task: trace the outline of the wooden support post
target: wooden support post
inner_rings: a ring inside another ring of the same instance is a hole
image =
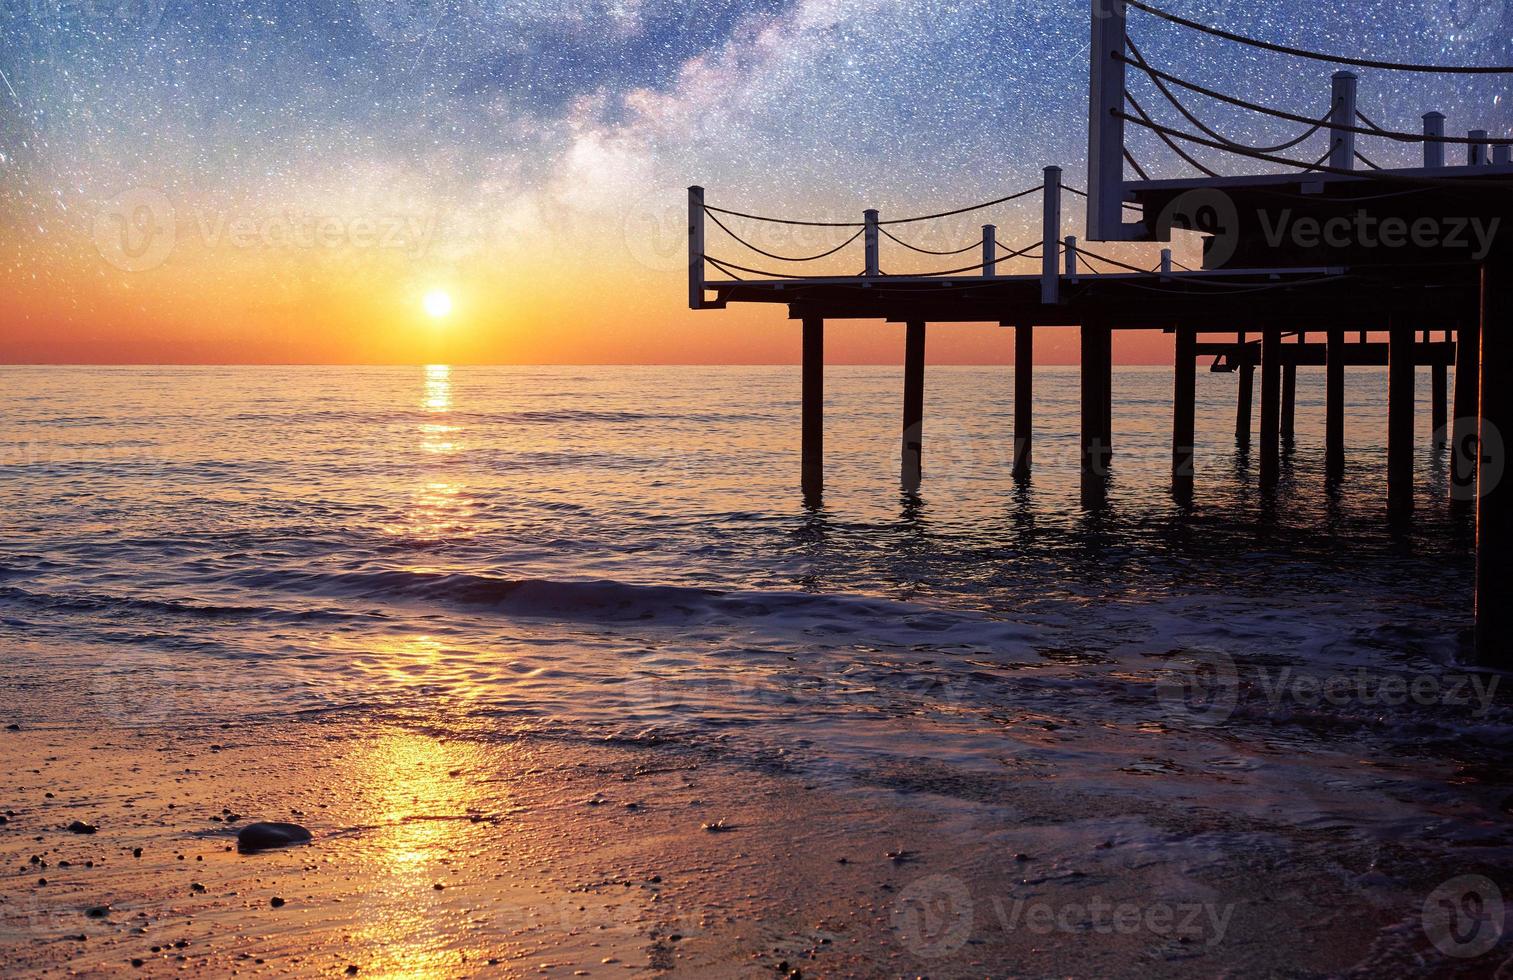
[[[1513,663],[1513,557],[1513,489],[1506,468],[1505,449],[1509,432],[1513,434],[1513,387],[1506,376],[1508,365],[1513,363],[1513,258],[1506,246],[1483,266],[1480,348],[1478,481],[1476,491],[1476,649],[1480,658],[1503,668]]]
[[[982,274],[984,278],[994,278],[996,274],[996,226],[986,223],[982,228]]]
[[[705,222],[704,188],[697,186],[689,186],[688,191],[689,250],[688,255],[689,309],[699,310],[704,306]]]
[[[1125,63],[1121,60],[1126,50],[1126,5],[1124,0],[1092,0],[1091,8],[1088,187],[1086,235],[1092,241],[1113,241],[1131,237],[1123,219],[1125,154],[1124,121],[1121,115],[1125,110]]]
[[[864,275],[868,277],[876,277],[880,275],[879,245],[879,212],[875,209],[866,209],[864,213],[864,254],[865,260]]]
[[[1448,439],[1447,423],[1448,401],[1448,366],[1439,360],[1431,366],[1431,421],[1433,446],[1437,449],[1444,448]]]
[[[1278,483],[1280,470],[1279,433],[1281,381],[1280,369],[1281,345],[1281,330],[1277,328],[1268,328],[1263,331],[1261,364],[1262,372],[1260,426],[1260,483],[1265,488],[1273,487]]]
[[[1476,499],[1476,472],[1480,455],[1478,444],[1479,432],[1478,426],[1480,367],[1480,324],[1476,321],[1466,321],[1459,326],[1456,333],[1455,385],[1451,439],[1450,494],[1453,503],[1467,505]]]
[[[1425,139],[1423,146],[1423,163],[1426,168],[1441,168],[1445,166],[1445,145],[1442,141],[1445,135],[1445,116],[1438,112],[1430,112],[1423,115],[1423,132]]]
[[[1108,430],[1108,392],[1110,385],[1110,328],[1104,324],[1085,322],[1081,327],[1081,480],[1082,498],[1085,505],[1098,505],[1106,495],[1110,460],[1111,434]]]
[[[1076,236],[1066,236],[1062,245],[1062,252],[1064,259],[1064,270],[1066,277],[1070,279],[1075,278],[1079,275],[1078,256],[1078,240]]]
[[[1341,70],[1332,75],[1332,99],[1329,119],[1331,139],[1330,157],[1328,162],[1331,167],[1349,170],[1355,168],[1355,133],[1347,127],[1357,127],[1357,95],[1358,77],[1353,71]]]
[[[1392,521],[1401,522],[1411,515],[1413,503],[1415,367],[1414,358],[1415,335],[1411,327],[1394,322],[1389,331],[1388,407],[1388,514]]]
[[[802,489],[806,502],[817,504],[823,492],[823,382],[824,320],[819,317],[805,317],[802,322]]]
[[[1326,482],[1333,485],[1343,479],[1345,467],[1344,428],[1344,374],[1346,350],[1344,330],[1333,329],[1327,332],[1326,360],[1325,465]]]
[[[1506,144],[1497,144],[1492,147],[1492,164],[1500,166],[1506,166],[1513,162],[1513,147]]]
[[[1187,327],[1177,327],[1176,334],[1174,369],[1173,430],[1172,439],[1172,484],[1174,497],[1182,504],[1191,503],[1194,486],[1196,372],[1197,330]]]
[[[1061,183],[1062,171],[1060,167],[1049,166],[1044,169],[1043,192],[1043,224],[1041,302],[1047,305],[1059,303],[1059,264],[1057,260],[1057,246],[1061,239]]]
[[[1489,147],[1485,141],[1489,135],[1486,130],[1478,129],[1469,131],[1468,136],[1473,142],[1469,143],[1467,147],[1467,165],[1472,166],[1482,166],[1487,164],[1488,160],[1487,152]]]
[[[1283,446],[1291,447],[1295,442],[1296,389],[1297,364],[1287,363],[1282,366],[1282,379],[1280,426],[1280,438]]]
[[[1173,262],[1172,251],[1170,248],[1163,248],[1160,253],[1159,271],[1164,275],[1169,275],[1172,271]]]
[[[901,484],[906,491],[916,491],[920,485],[922,476],[922,428],[926,327],[923,321],[909,321],[906,327],[904,389],[901,460]]]
[[[1032,420],[1033,392],[1033,327],[1026,323],[1015,326],[1015,368],[1014,395],[1013,464],[1012,475],[1017,480],[1027,480],[1031,474],[1033,425]]]
[[[1238,448],[1249,449],[1251,439],[1253,393],[1254,385],[1254,367],[1249,361],[1245,332],[1240,332],[1237,336],[1237,345],[1239,361],[1238,372],[1238,388],[1235,436]]]

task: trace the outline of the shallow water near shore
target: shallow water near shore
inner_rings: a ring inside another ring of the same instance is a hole
[[[797,491],[797,371],[784,368],[431,368],[6,368],[0,567],[7,721],[74,747],[131,731],[172,745],[250,726],[302,755],[329,732],[472,745],[494,755],[527,744],[722,773],[722,793],[740,796],[740,775],[932,814],[934,844],[906,850],[951,852],[952,835],[1034,825],[1034,860],[1091,875],[1095,844],[1151,857],[1096,874],[1105,890],[1160,879],[1171,902],[1246,890],[1238,869],[1271,853],[1258,831],[1307,855],[1298,879],[1344,907],[1350,939],[1322,969],[1475,970],[1508,957],[1506,940],[1470,956],[1421,927],[1423,903],[1440,883],[1513,865],[1512,706],[1504,674],[1463,664],[1471,607],[1471,524],[1447,502],[1446,457],[1429,440],[1428,373],[1421,375],[1415,525],[1395,534],[1385,524],[1385,373],[1352,370],[1347,388],[1349,469],[1340,493],[1323,488],[1321,372],[1299,374],[1298,437],[1275,500],[1258,492],[1252,460],[1233,443],[1234,375],[1200,373],[1196,503],[1185,512],[1167,494],[1170,370],[1122,367],[1115,374],[1115,466],[1108,507],[1089,513],[1077,502],[1075,368],[1039,370],[1034,477],[1026,486],[1010,480],[1011,369],[931,368],[926,378],[925,485],[916,497],[897,491],[899,371],[876,367],[827,371],[826,497],[807,509]],[[888,972],[983,972],[979,934],[921,937],[885,914]],[[1016,899],[994,876],[1035,881],[1011,860],[1016,845],[950,870],[913,858],[899,888],[936,873],[972,895],[978,930]],[[1256,937],[1203,945],[1198,971],[1212,973]],[[796,805],[787,832],[813,834],[815,813]],[[492,815],[503,809],[483,791],[468,804]],[[1054,961],[1063,973],[1101,972],[1074,959]],[[1289,965],[1285,947],[1249,964]],[[1221,888],[1204,876],[1218,865],[1234,878]],[[276,786],[260,785],[258,799],[276,808]],[[1043,948],[1070,937],[1029,932]],[[1138,960],[1153,971],[1182,957]]]

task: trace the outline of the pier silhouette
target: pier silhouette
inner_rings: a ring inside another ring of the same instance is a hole
[[[1319,52],[1246,37],[1133,0],[1091,0],[1086,190],[1064,182],[1061,167],[1046,166],[1040,183],[970,206],[899,218],[868,209],[857,222],[774,217],[711,205],[702,187],[689,187],[689,305],[716,310],[734,303],[778,303],[802,324],[802,490],[813,501],[823,494],[823,325],[835,319],[881,320],[906,324],[900,472],[905,489],[917,489],[925,476],[924,365],[928,323],[995,322],[1015,330],[1013,478],[1027,481],[1033,470],[1032,365],[1036,329],[1074,326],[1081,334],[1081,494],[1086,507],[1101,506],[1112,456],[1112,337],[1115,330],[1161,330],[1175,335],[1170,491],[1185,505],[1194,497],[1195,374],[1199,357],[1237,376],[1236,439],[1249,445],[1256,369],[1260,369],[1259,483],[1275,494],[1281,470],[1281,446],[1292,441],[1297,369],[1320,365],[1326,372],[1326,480],[1337,485],[1345,478],[1344,371],[1351,366],[1386,366],[1388,490],[1383,519],[1400,524],[1413,519],[1413,450],[1422,433],[1413,415],[1416,367],[1432,368],[1430,438],[1449,447],[1449,494],[1476,515],[1475,651],[1484,660],[1513,665],[1513,489],[1505,484],[1504,432],[1513,432],[1513,242],[1500,232],[1513,218],[1513,140],[1479,129],[1448,136],[1442,113],[1427,111],[1417,132],[1381,126],[1360,108],[1360,70],[1440,75],[1513,74],[1513,67],[1412,64]],[[1321,66],[1321,113],[1296,112],[1219,90],[1147,59],[1137,39],[1144,18],[1217,42]],[[992,223],[963,244],[928,248],[921,232],[984,210],[1034,203],[1041,205],[1039,238],[1005,245]],[[1276,144],[1257,145],[1227,136],[1187,103],[1199,99],[1304,130]],[[794,256],[751,240],[755,228],[834,232],[835,246]],[[1168,247],[1138,262],[1127,258],[1127,245],[1170,242],[1178,231],[1203,235],[1203,260],[1197,269],[1182,265]],[[1126,137],[1130,130],[1146,133],[1187,173],[1170,178],[1138,159]],[[936,258],[946,269],[890,276],[883,248]],[[1411,167],[1375,162],[1380,149],[1417,145],[1423,154]],[[1085,206],[1087,237],[1098,250],[1062,232],[1066,209]],[[854,263],[850,274],[804,274],[771,270],[825,261]],[[707,247],[710,235],[759,257],[736,259]],[[1160,99],[1162,117],[1141,100]],[[1447,378],[1454,364],[1453,406]]]

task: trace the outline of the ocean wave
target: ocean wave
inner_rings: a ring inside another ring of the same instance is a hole
[[[890,599],[820,593],[773,591],[728,591],[692,586],[635,584],[614,580],[507,579],[472,573],[401,570],[371,570],[340,572],[272,570],[233,574],[231,581],[244,588],[298,592],[308,595],[369,601],[424,602],[514,616],[546,618],[576,622],[731,625],[761,621],[810,633],[866,635],[870,639],[892,639],[900,642],[993,647],[1023,646],[1038,638],[1038,631],[1019,623]]]

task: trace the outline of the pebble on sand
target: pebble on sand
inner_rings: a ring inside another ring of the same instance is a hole
[[[285,900],[281,897],[272,897],[270,900],[270,905],[274,908],[279,908],[285,906]]]
[[[67,828],[68,831],[77,834],[92,834],[96,833],[98,828],[94,825],[80,821],[73,821]]]
[[[248,853],[298,844],[308,843],[313,839],[310,831],[300,825],[284,823],[264,823],[260,822],[247,825],[238,833],[238,849],[244,853]]]

